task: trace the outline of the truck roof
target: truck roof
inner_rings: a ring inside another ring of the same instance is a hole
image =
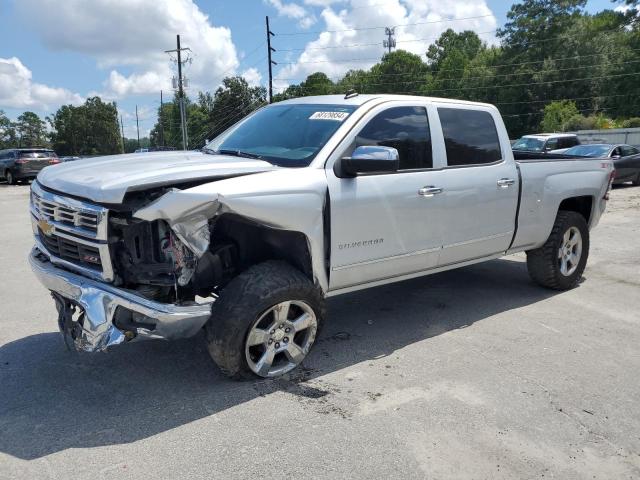
[[[347,98],[343,95],[328,95],[299,97],[278,102],[280,104],[332,104],[355,105],[359,106],[371,101],[409,100],[413,100],[417,99],[438,102],[456,103],[465,105],[492,106],[489,104],[462,100],[433,97],[414,96],[406,95],[378,94],[358,94]]]

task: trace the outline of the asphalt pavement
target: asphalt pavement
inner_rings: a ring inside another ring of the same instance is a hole
[[[324,332],[303,366],[284,380],[230,381],[217,371],[206,351],[202,336],[173,343],[159,341],[128,344],[105,354],[81,355],[67,351],[56,327],[56,312],[51,298],[29,270],[26,258],[32,243],[28,212],[28,186],[0,186],[0,478],[128,479],[169,478],[363,478],[494,479],[505,478],[614,479],[640,478],[640,187],[615,188],[609,208],[592,236],[591,257],[581,286],[563,294],[542,289],[531,282],[521,255],[331,299]]]

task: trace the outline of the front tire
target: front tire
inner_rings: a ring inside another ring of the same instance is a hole
[[[278,377],[296,368],[306,357],[315,340],[325,315],[325,302],[321,291],[301,272],[285,262],[279,261],[267,261],[250,268],[231,281],[222,291],[219,298],[214,302],[211,318],[205,327],[207,345],[210,355],[223,373],[233,378]]]
[[[14,176],[11,170],[7,170],[5,173],[5,178],[7,182],[8,185],[15,185],[16,181]]]
[[[530,276],[535,282],[544,287],[556,290],[568,290],[576,287],[581,279],[587,262],[589,251],[589,231],[585,218],[577,212],[569,211],[559,211],[551,233],[545,244],[541,247],[527,252],[527,265]]]

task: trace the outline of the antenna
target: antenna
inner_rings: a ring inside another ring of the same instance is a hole
[[[395,27],[386,27],[385,30],[385,34],[387,37],[387,39],[383,41],[383,47],[388,49],[388,53],[391,53],[392,48],[396,48],[395,31]]]

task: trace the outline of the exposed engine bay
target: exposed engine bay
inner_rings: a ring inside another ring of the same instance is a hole
[[[139,192],[128,197],[126,203],[110,211],[109,224],[109,241],[116,275],[114,285],[126,288],[152,300],[178,304],[193,301],[196,296],[205,297],[215,296],[232,279],[240,272],[252,265],[266,259],[286,259],[311,275],[311,262],[306,239],[301,233],[270,228],[232,213],[224,213],[207,218],[198,226],[199,246],[204,243],[206,250],[201,252],[186,243],[176,232],[176,224],[172,228],[168,221],[161,219],[148,221],[137,218],[136,214],[155,200],[178,190],[164,188],[148,192]]]

